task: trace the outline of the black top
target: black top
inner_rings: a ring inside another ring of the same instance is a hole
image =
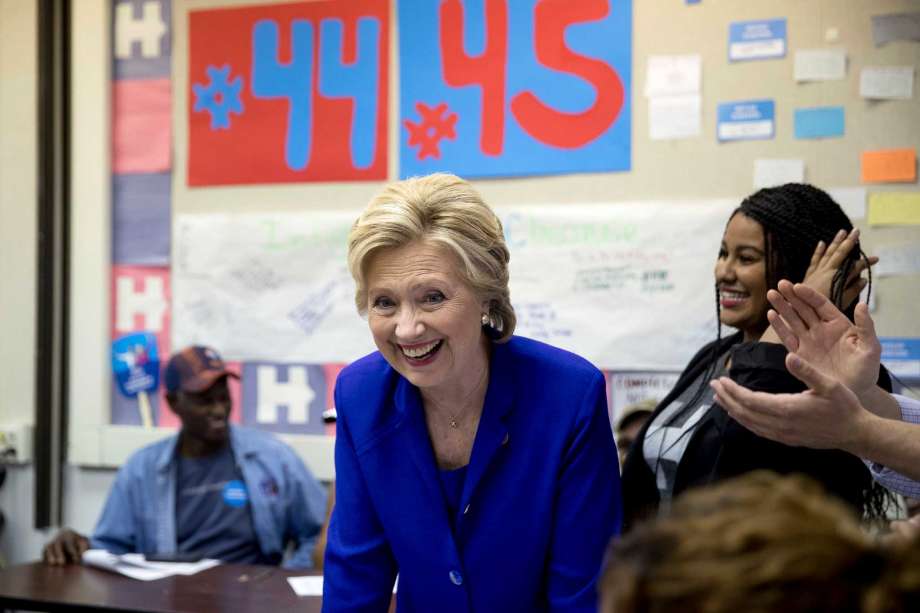
[[[694,431],[677,468],[673,491],[675,498],[684,490],[760,469],[771,470],[781,474],[802,473],[822,483],[827,490],[841,498],[861,514],[866,493],[872,486],[871,474],[860,459],[846,452],[837,450],[819,450],[789,446],[760,437],[733,420],[718,404],[713,404]],[[642,446],[649,426],[658,414],[696,381],[709,365],[716,340],[702,348],[691,360],[672,390],[658,405],[631,448],[624,464],[622,482],[624,501],[624,530],[628,529],[638,521],[656,514],[659,503],[659,495],[654,476],[644,457]],[[732,356],[729,375],[732,380],[753,390],[775,393],[796,393],[804,390],[806,386],[785,369],[786,348],[780,344],[755,342],[742,343],[742,333],[719,340],[716,350],[718,355],[730,348]],[[881,367],[878,383],[883,389],[891,390],[891,383],[886,370]]]

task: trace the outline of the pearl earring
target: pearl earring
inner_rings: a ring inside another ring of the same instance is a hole
[[[488,314],[489,313],[483,313],[481,317],[481,322],[483,326],[491,325],[490,324],[490,318]]]

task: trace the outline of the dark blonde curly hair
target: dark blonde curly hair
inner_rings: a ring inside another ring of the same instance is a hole
[[[670,516],[645,523],[611,544],[601,583],[601,613],[768,613],[894,613],[920,611],[920,541],[883,543],[863,530],[851,508],[826,494],[816,482],[801,475],[785,476],[759,471],[686,493],[675,502]]]

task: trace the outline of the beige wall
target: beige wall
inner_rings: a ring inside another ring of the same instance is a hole
[[[0,0],[0,340],[0,422],[33,422],[34,392],[36,277],[36,180],[37,133],[36,122],[37,80],[36,2],[32,0]]]

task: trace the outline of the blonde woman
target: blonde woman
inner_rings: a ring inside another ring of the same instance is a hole
[[[336,504],[332,515],[325,560],[324,611],[386,611],[398,572],[398,609],[402,612],[527,611],[595,611],[596,582],[607,539],[619,529],[621,508],[616,451],[607,415],[604,376],[581,357],[513,334],[516,319],[508,291],[508,253],[499,219],[468,183],[452,175],[438,174],[387,185],[358,218],[349,236],[349,266],[356,283],[356,306],[365,315],[378,351],[346,367],[337,380]]]

